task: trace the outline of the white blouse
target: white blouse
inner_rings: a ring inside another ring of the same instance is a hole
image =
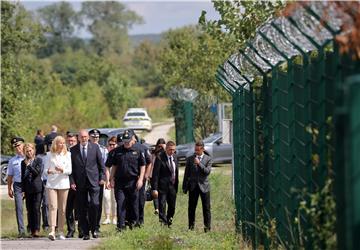
[[[69,152],[59,154],[55,153],[48,152],[46,157],[44,169],[44,174],[47,175],[47,180],[46,187],[52,189],[69,189],[70,187],[69,175],[71,174],[72,170],[71,157],[71,153]],[[63,173],[59,172],[54,174],[48,174],[48,169],[55,170],[56,165],[63,168]]]

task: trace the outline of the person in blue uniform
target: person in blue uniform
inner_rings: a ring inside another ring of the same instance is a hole
[[[146,200],[145,189],[145,184],[148,178],[149,177],[145,174],[148,173],[151,166],[152,161],[151,160],[151,154],[148,148],[144,143],[146,141],[139,141],[139,140],[135,133],[133,132],[135,136],[136,141],[137,141],[134,146],[139,149],[143,156],[144,156],[146,165],[145,168],[145,173],[143,181],[144,185],[142,187],[139,191],[139,216],[138,225],[140,225],[140,226],[144,224],[144,209]]]
[[[120,146],[112,151],[107,160],[106,166],[111,166],[110,181],[110,185],[115,188],[115,197],[117,204],[117,211],[118,217],[117,230],[120,232],[125,229],[125,222],[126,214],[128,214],[129,224],[130,229],[138,223],[139,213],[139,209],[138,207],[139,203],[138,199],[139,191],[142,188],[145,171],[145,160],[143,155],[140,150],[134,147],[135,141],[135,137],[131,130],[125,130],[122,137],[123,145]]]
[[[8,186],[8,194],[10,198],[14,198],[15,204],[16,216],[18,228],[19,237],[21,238],[25,236],[25,229],[23,219],[23,199],[21,179],[21,163],[24,159],[23,147],[24,139],[20,137],[15,137],[11,139],[12,147],[15,149],[16,155],[9,160],[7,172],[8,178],[7,176]]]

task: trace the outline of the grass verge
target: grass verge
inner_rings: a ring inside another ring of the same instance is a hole
[[[212,230],[210,233],[203,233],[202,207],[200,198],[196,213],[196,225],[194,231],[188,231],[187,206],[188,196],[179,191],[177,198],[176,211],[172,228],[170,229],[159,224],[158,217],[153,214],[154,211],[152,202],[146,202],[145,213],[145,223],[144,227],[130,231],[128,230],[119,234],[115,232],[115,227],[112,225],[102,227],[103,236],[106,237],[95,249],[247,249],[246,244],[244,244],[239,235],[235,232],[234,219],[235,210],[233,200],[231,197],[231,175],[224,173],[227,171],[219,171],[211,174],[210,179],[212,188],[211,194]]]

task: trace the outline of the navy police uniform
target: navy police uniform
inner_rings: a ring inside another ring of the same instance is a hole
[[[145,181],[147,180],[144,180],[144,183],[142,187],[139,191],[139,219],[138,223],[141,225],[144,224],[144,208],[146,199],[145,192]],[[149,150],[147,146],[143,144],[137,142],[134,146],[136,148],[141,152],[145,159],[146,166],[149,164],[151,164],[151,155]]]
[[[23,236],[25,234],[25,230],[23,218],[23,201],[22,190],[21,167],[21,163],[24,159],[25,158],[21,155],[16,155],[10,159],[8,164],[7,175],[13,177],[12,182],[13,180],[13,188],[15,204],[16,215],[19,235]],[[22,143],[24,143],[24,139],[20,137],[15,137],[11,139],[11,143],[14,148],[18,146]]]
[[[118,219],[117,226],[119,230],[125,229],[125,222],[126,214],[128,214],[129,223],[131,227],[137,223],[139,218],[138,197],[139,193],[136,189],[136,184],[140,173],[141,167],[145,166],[145,158],[139,149],[134,145],[130,148],[125,148],[123,144],[113,150],[109,153],[107,161],[105,165],[108,167],[115,166],[115,172],[114,176],[115,182],[115,197],[117,204],[117,213]],[[125,131],[123,137],[124,142],[132,137],[132,133],[129,131]]]

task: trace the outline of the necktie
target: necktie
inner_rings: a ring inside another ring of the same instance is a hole
[[[171,169],[172,178],[171,179],[172,184],[175,184],[175,171],[173,162],[173,158],[171,155],[169,158],[169,162]]]
[[[87,158],[86,152],[86,148],[87,147],[83,146],[82,154],[83,158],[83,161],[86,162]]]

